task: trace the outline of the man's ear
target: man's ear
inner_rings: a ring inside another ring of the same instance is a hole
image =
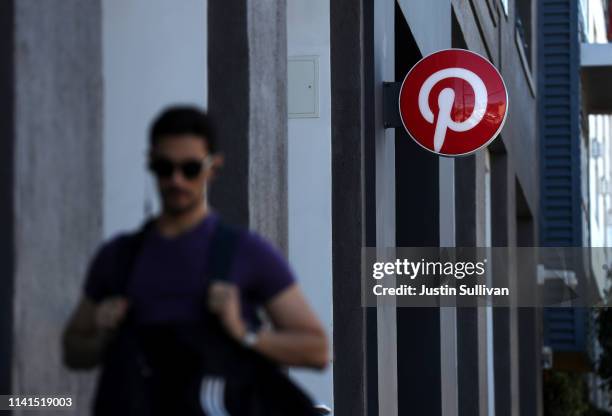
[[[220,169],[223,167],[224,163],[224,155],[220,153],[212,156],[212,164],[211,164],[213,169]]]
[[[211,172],[211,179],[215,178],[218,172],[224,165],[224,155],[220,153],[211,156],[210,168]]]

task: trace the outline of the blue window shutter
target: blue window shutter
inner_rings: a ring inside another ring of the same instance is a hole
[[[540,146],[540,240],[543,247],[583,247],[580,139],[580,49],[578,23],[578,2],[574,0],[542,0],[538,2],[538,79]],[[586,351],[585,335],[587,318],[587,311],[583,309],[559,308],[547,308],[544,312],[544,342],[556,351]]]

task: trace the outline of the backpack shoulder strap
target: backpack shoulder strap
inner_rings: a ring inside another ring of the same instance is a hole
[[[138,256],[141,250],[147,234],[152,228],[154,224],[154,219],[151,218],[146,220],[137,231],[127,234],[123,238],[122,247],[120,251],[119,268],[116,278],[116,291],[121,294],[125,294],[130,279]]]
[[[225,281],[228,279],[230,271],[234,258],[235,250],[239,234],[239,230],[235,227],[228,224],[220,220],[216,225],[213,233],[208,256],[209,266],[208,271],[209,279]]]

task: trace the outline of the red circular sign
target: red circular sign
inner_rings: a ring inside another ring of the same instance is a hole
[[[449,49],[436,52],[423,58],[408,72],[402,84],[399,99],[399,109],[403,125],[412,138],[425,149],[444,156],[457,156],[470,154],[492,142],[502,129],[506,117],[508,104],[507,90],[501,76],[497,70],[488,60],[473,52],[461,49]]]

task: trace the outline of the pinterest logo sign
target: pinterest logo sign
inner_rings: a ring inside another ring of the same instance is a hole
[[[500,74],[490,62],[478,54],[463,49],[449,49],[434,53],[420,60],[407,74],[402,84],[399,99],[400,114],[405,129],[416,142],[424,148],[437,154],[448,156],[457,156],[470,154],[492,142],[502,129],[506,117],[508,104],[507,90]]]

